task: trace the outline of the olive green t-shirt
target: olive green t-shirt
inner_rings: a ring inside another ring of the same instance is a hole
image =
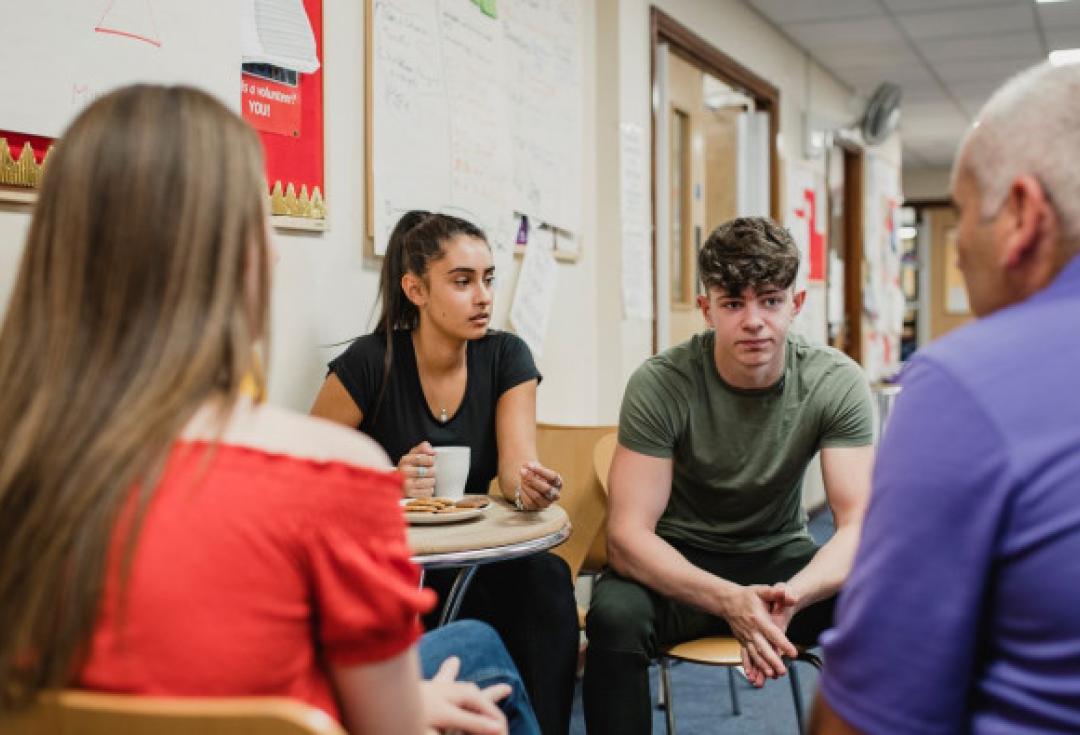
[[[869,387],[860,367],[843,353],[828,347],[810,345],[800,337],[787,336],[784,375],[774,387],[752,390],[738,389],[723,382],[714,364],[715,333],[707,331],[646,361],[631,377],[623,399],[619,423],[619,442],[628,449],[650,456],[674,460],[671,496],[655,530],[664,539],[718,552],[744,553],[772,548],[796,538],[809,538],[801,498],[804,471],[817,451],[824,447],[854,447],[872,444],[873,428]]]

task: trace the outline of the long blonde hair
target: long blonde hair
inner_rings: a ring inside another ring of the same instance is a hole
[[[241,381],[251,368],[253,345],[267,328],[269,273],[261,149],[255,133],[232,112],[205,93],[189,88],[140,85],[121,89],[97,100],[73,121],[51,156],[35,209],[16,283],[0,333],[0,636],[0,709],[30,700],[41,688],[65,686],[77,670],[101,603],[107,556],[118,515],[138,486],[138,519],[153,493],[155,480],[173,441],[198,407],[217,397],[224,413],[234,404]],[[129,554],[139,525],[137,519],[126,543]]]

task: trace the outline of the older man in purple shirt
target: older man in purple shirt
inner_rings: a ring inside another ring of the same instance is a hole
[[[826,666],[813,727],[815,733],[997,733],[1080,732],[1080,256],[1080,66],[1054,68],[1043,64],[1012,79],[991,98],[963,142],[953,173],[953,197],[959,212],[959,261],[978,320],[918,353],[904,374],[904,386],[882,443],[874,475],[873,492],[854,569],[841,595],[834,628],[825,637]]]

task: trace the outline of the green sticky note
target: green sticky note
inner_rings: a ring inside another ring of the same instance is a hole
[[[496,9],[496,0],[472,0],[473,3],[479,7],[481,11],[492,18],[497,18]]]

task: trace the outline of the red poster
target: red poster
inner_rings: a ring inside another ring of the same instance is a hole
[[[325,218],[323,166],[324,143],[323,128],[323,47],[322,26],[323,0],[303,0],[303,6],[314,33],[319,68],[311,74],[297,74],[293,85],[242,74],[247,89],[242,96],[242,115],[258,130],[265,150],[267,185],[273,213],[320,220]],[[0,138],[7,141],[7,151],[0,150],[0,185],[34,188],[40,184],[41,164],[53,141],[49,138],[0,130]],[[114,28],[103,21],[96,30],[103,33]]]
[[[298,87],[242,73],[242,113],[245,120],[259,131],[294,137],[301,136],[301,103],[300,92]]]

